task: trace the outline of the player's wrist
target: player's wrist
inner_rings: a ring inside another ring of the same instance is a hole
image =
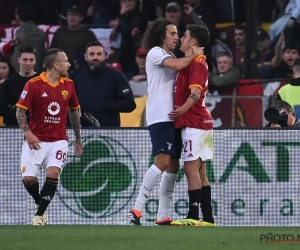
[[[76,143],[77,143],[81,145],[82,143],[81,138],[77,138],[75,139]]]
[[[24,129],[23,131],[25,136],[27,136],[27,135],[32,133],[30,129]]]

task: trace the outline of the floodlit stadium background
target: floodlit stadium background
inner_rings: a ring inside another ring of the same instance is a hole
[[[216,129],[214,133],[215,160],[207,166],[207,170],[212,188],[213,210],[217,225],[222,226],[300,226],[299,209],[299,188],[300,176],[299,172],[300,138],[298,130],[256,129]],[[129,225],[127,217],[128,212],[133,205],[146,170],[152,163],[150,138],[147,129],[84,129],[82,133],[84,144],[84,155],[79,161],[73,153],[73,144],[70,144],[68,162],[63,171],[56,196],[48,208],[49,224],[88,224],[111,225]],[[25,224],[30,224],[34,215],[34,202],[22,186],[20,159],[22,143],[22,132],[17,128],[0,128],[0,224],[6,225]],[[172,219],[179,219],[185,217],[188,204],[188,200],[186,180],[181,169],[179,173],[172,205],[171,213]],[[158,186],[157,184],[146,206],[142,219],[142,225],[152,225],[156,215],[158,200]],[[40,176],[40,189],[43,185],[45,173],[43,169]],[[74,138],[72,130],[68,130],[71,142]]]

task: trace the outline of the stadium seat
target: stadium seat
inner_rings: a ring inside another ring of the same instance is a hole
[[[120,115],[121,123],[121,127],[142,127],[143,125],[143,114],[145,110],[147,99],[147,94],[141,97],[136,97],[135,100],[136,105],[136,109],[130,113],[121,113]]]

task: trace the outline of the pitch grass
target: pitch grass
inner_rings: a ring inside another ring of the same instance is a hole
[[[185,227],[155,226],[148,227],[128,226],[71,226],[47,225],[42,227],[24,226],[0,226],[0,250],[95,250],[180,250],[224,250],[228,249],[233,250],[254,250],[258,249],[287,250],[296,250],[300,249],[300,242],[272,242],[260,241],[260,234],[278,234],[293,235],[297,240],[297,235],[300,234],[300,227],[217,227],[213,228],[205,227]]]

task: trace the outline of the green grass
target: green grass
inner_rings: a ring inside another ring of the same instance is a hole
[[[260,241],[260,234],[266,234],[270,233],[282,235],[293,235],[296,239],[300,231],[300,227],[217,227],[213,228],[205,227],[182,227],[156,226],[148,227],[126,226],[73,226],[47,225],[42,227],[24,226],[0,226],[0,250],[92,250],[146,250],[170,250],[224,250],[228,249],[233,250],[253,250],[257,249],[288,250],[296,250],[300,249],[300,242],[272,242]]]

